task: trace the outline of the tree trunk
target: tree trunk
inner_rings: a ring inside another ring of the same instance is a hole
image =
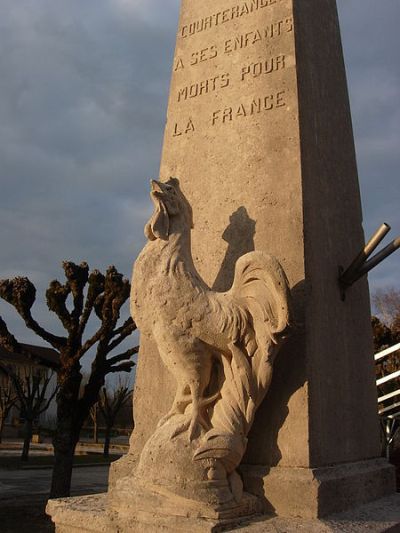
[[[57,397],[57,426],[53,442],[55,458],[50,494],[50,499],[68,497],[70,496],[73,461],[76,446],[79,441],[81,428],[89,415],[90,409],[97,401],[99,391],[104,382],[104,374],[100,374],[100,378],[91,385],[89,394],[85,392],[86,399],[79,401],[79,394],[82,377],[79,362],[72,367],[62,368],[58,375],[58,381],[60,388]]]
[[[29,457],[29,453],[30,445],[32,437],[33,429],[33,421],[31,420],[26,420],[24,426],[24,440],[23,449],[21,457],[22,462],[23,461],[28,461]]]
[[[2,443],[2,434],[4,429],[5,421],[5,417],[1,417],[0,420],[0,443]]]
[[[94,407],[93,427],[93,437],[94,443],[98,444],[98,414],[97,403]]]
[[[71,488],[71,483],[73,464],[75,449],[75,445],[71,444],[69,449],[55,450],[55,459],[52,476],[50,495],[50,499],[54,498],[69,497]]]
[[[79,364],[71,368],[64,369],[59,373],[58,380],[61,384],[59,392],[57,396],[57,424],[55,434],[53,439],[54,455],[55,460],[53,469],[50,493],[50,498],[61,498],[70,496],[71,481],[74,455],[81,428],[80,418],[78,418],[78,405],[79,389],[82,377],[80,373],[80,368]]]
[[[75,449],[79,439],[81,427],[71,411],[68,417],[64,415],[62,418],[58,418],[56,432],[53,440],[54,454],[55,461],[52,474],[52,478],[50,494],[50,498],[55,498],[70,497],[72,471],[74,459]]]
[[[104,449],[103,454],[105,458],[109,457],[109,451],[111,436],[111,426],[107,425],[106,426],[105,434]]]

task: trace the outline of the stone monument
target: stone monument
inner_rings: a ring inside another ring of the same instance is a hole
[[[219,293],[229,292],[235,279],[235,264],[252,253],[275,256],[286,272],[293,300],[293,332],[275,360],[273,381],[248,430],[246,452],[241,448],[239,472],[228,481],[231,494],[248,494],[242,515],[259,511],[290,519],[316,520],[395,493],[393,468],[381,459],[371,338],[368,286],[365,278],[349,289],[343,301],[338,279],[339,268],[348,266],[364,243],[361,208],[349,103],[335,0],[182,0],[160,174],[162,183],[175,175],[192,209],[192,263],[201,283]],[[150,474],[139,460],[151,439],[162,428],[171,432],[164,439],[179,438],[180,429],[188,436],[187,445],[210,429],[203,413],[204,399],[221,390],[200,379],[197,392],[185,384],[176,398],[176,378],[163,364],[154,328],[143,332],[135,389],[134,405],[136,428],[131,438],[130,453],[112,466],[108,503],[93,496],[84,502],[50,502],[48,509],[60,532],[76,530],[85,513],[95,518],[87,531],[210,531],[222,524],[224,515],[188,512],[184,498],[171,507],[168,498],[153,498],[154,513],[135,499],[133,482]],[[147,229],[148,238],[162,236],[162,215],[155,230],[152,222]],[[190,498],[190,484],[197,468],[195,460],[192,473],[184,472]],[[166,291],[160,298],[160,307],[176,296]],[[172,428],[171,420],[181,415],[182,428]],[[154,323],[161,313],[153,307]],[[162,185],[153,183],[153,193]],[[177,462],[176,477],[182,475]]]

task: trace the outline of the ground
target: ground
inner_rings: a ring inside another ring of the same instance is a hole
[[[46,516],[44,511],[47,501],[46,496],[26,496],[17,500],[13,499],[9,500],[1,500],[0,518],[1,530],[5,533],[53,533],[55,529],[51,521]]]
[[[1,470],[0,495],[0,532],[5,533],[47,533],[54,532],[53,524],[44,512],[48,497],[48,493],[51,476],[51,469],[24,470]],[[77,495],[103,492],[107,490],[108,471],[109,465],[74,468],[72,486],[72,495]]]
[[[391,462],[396,466],[397,482],[397,489],[399,493],[400,491],[400,445],[394,452],[391,458]]]
[[[47,445],[33,446],[30,459],[28,465],[21,465],[19,458],[21,443],[7,443],[0,445],[0,533],[47,533],[54,532],[53,524],[44,512],[48,497],[52,471],[51,467],[52,461],[51,448]],[[86,446],[80,447],[80,454],[76,458],[76,466],[73,471],[71,495],[80,495],[104,492],[107,491],[109,460],[105,461],[101,454],[101,447]],[[119,453],[112,455],[111,461],[121,456],[122,447],[114,451]]]

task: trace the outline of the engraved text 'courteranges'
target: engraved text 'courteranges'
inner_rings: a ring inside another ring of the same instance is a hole
[[[248,15],[260,9],[277,4],[284,0],[247,0],[239,3],[232,7],[222,11],[220,11],[191,23],[183,26],[181,32],[181,37],[186,38],[201,32],[206,31],[212,28],[231,21],[237,18]]]

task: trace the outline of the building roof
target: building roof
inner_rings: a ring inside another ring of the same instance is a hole
[[[54,369],[58,369],[60,365],[59,355],[57,351],[46,347],[20,343],[24,350],[24,354],[15,354],[3,349],[0,345],[0,360],[5,360],[12,362],[23,364],[35,362],[34,363]],[[31,357],[26,356],[26,352],[30,353]]]

